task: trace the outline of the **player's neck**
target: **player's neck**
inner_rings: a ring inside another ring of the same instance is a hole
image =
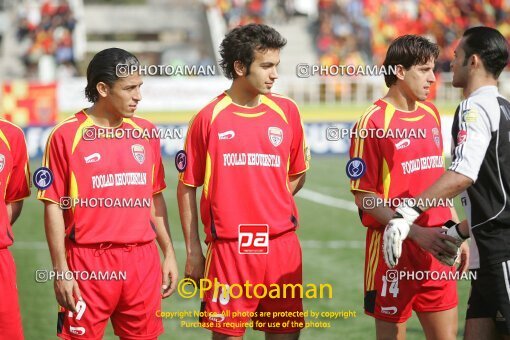
[[[396,86],[391,86],[388,92],[384,98],[383,96],[383,100],[393,105],[397,110],[402,111],[412,111],[416,110],[416,100],[406,97],[404,93]]]
[[[254,107],[258,106],[260,103],[260,94],[255,92],[255,93],[244,88],[242,84],[238,84],[234,81],[231,87],[226,92],[231,99],[233,103],[241,106]]]
[[[471,94],[480,88],[484,86],[497,86],[497,80],[496,80],[489,75],[488,75],[484,77],[472,77],[468,79],[467,86],[463,88],[463,94],[464,98],[468,98]]]
[[[123,122],[123,118],[114,115],[108,112],[104,107],[104,106],[99,103],[95,103],[94,105],[86,110],[87,115],[91,118],[94,124],[101,127],[106,127],[106,128],[119,126]]]

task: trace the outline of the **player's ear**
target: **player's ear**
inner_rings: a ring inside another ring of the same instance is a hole
[[[246,67],[241,61],[237,60],[234,63],[234,71],[236,75],[241,77],[242,76],[246,75]]]
[[[476,68],[480,66],[483,67],[483,64],[479,55],[475,54],[471,55],[470,58],[469,63],[472,67]]]
[[[405,76],[405,71],[406,71],[403,65],[398,64],[397,66],[396,64],[396,71],[395,75],[397,78],[398,79],[403,80]]]
[[[96,86],[96,88],[100,97],[104,97],[103,98],[107,96],[109,91],[109,88],[107,84],[103,82],[98,82]]]

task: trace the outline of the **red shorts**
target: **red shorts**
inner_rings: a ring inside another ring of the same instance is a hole
[[[450,267],[442,264],[429,253],[417,245],[414,241],[407,239],[403,242],[402,255],[396,267],[392,269],[388,268],[384,260],[382,250],[382,239],[384,229],[380,230],[368,228],[366,241],[365,274],[364,290],[365,294],[364,303],[365,313],[383,321],[399,323],[404,322],[412,316],[412,310],[419,312],[437,312],[452,309],[458,305],[456,280],[448,279],[456,270],[454,266]]]
[[[239,254],[238,241],[226,240],[214,240],[209,245],[206,260],[206,268],[205,277],[212,283],[217,282],[230,288],[217,285],[218,289],[213,288],[205,292],[201,310],[206,316],[200,319],[204,327],[218,333],[234,336],[243,336],[246,326],[251,326],[255,329],[271,333],[294,333],[304,327],[303,306],[299,290],[295,288],[295,295],[292,299],[292,289],[288,288],[285,292],[285,299],[282,284],[302,285],[302,259],[301,248],[297,235],[293,231],[269,240],[269,249],[267,254]],[[275,288],[273,284],[277,284],[279,288]]]
[[[18,292],[16,284],[16,267],[12,256],[10,252],[7,248],[0,249],[0,295],[0,337],[11,340],[15,340],[24,339],[20,311],[18,297]]]
[[[57,335],[64,339],[102,339],[109,317],[112,322],[114,333],[122,339],[154,339],[163,332],[162,320],[156,316],[156,312],[161,309],[161,293],[162,275],[159,255],[155,242],[151,242],[139,245],[115,245],[107,244],[88,246],[81,246],[71,242],[66,242],[67,258],[69,269],[80,273],[77,280],[83,301],[77,304],[78,313],[74,314],[62,308],[58,315]],[[98,278],[103,275],[102,279],[91,279],[93,274]],[[116,277],[110,273],[116,272]]]

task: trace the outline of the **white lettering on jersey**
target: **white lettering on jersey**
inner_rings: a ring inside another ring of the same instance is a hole
[[[224,166],[242,166],[246,165],[250,166],[269,167],[281,167],[281,159],[279,155],[268,154],[254,153],[227,153],[223,154]]]
[[[429,157],[424,157],[404,162],[401,163],[403,170],[404,174],[410,174],[417,171],[430,169],[435,168],[444,168],[444,162],[442,156],[427,156]]]
[[[102,188],[116,186],[126,186],[147,185],[147,174],[142,172],[133,172],[131,173],[125,173],[105,174],[92,176],[92,186],[94,189],[98,188]]]

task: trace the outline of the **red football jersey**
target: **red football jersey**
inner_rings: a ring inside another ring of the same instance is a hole
[[[296,228],[298,224],[298,214],[294,199],[289,187],[289,176],[305,172],[308,168],[309,158],[298,108],[294,102],[284,97],[274,94],[260,96],[260,103],[255,107],[246,107],[235,104],[227,94],[223,92],[197,114],[191,121],[185,145],[185,151],[187,155],[187,166],[180,175],[180,180],[185,184],[191,186],[204,186],[200,206],[201,215],[206,234],[206,243],[212,239],[237,239],[239,224],[261,224],[269,226],[269,235],[277,235]]]
[[[0,119],[0,189],[4,194],[0,203],[0,249],[12,245],[13,241],[13,234],[11,225],[8,217],[6,203],[17,201],[25,198],[30,195],[30,179],[27,149],[23,133],[21,129],[15,125],[5,120]]]
[[[117,134],[117,136],[137,136],[142,138],[96,138],[84,137],[88,131],[98,131],[99,127],[95,126],[92,120],[83,110],[57,125],[49,136],[43,161],[43,165],[51,170],[54,178],[52,184],[45,190],[39,190],[38,199],[51,201],[60,204],[62,198],[83,199],[90,204],[77,204],[73,208],[64,210],[64,217],[67,236],[79,244],[89,244],[105,242],[118,243],[133,243],[150,241],[156,237],[154,226],[151,220],[150,208],[152,196],[165,188],[164,173],[161,157],[159,139],[143,138],[148,134],[136,133]],[[142,118],[134,117],[123,121],[116,129],[148,131],[156,128],[153,124]],[[98,200],[109,200],[109,204],[97,205]],[[150,201],[149,207],[143,202]],[[121,204],[111,204],[112,200]]]
[[[394,106],[383,100],[377,100],[358,121],[354,127],[359,133],[351,138],[350,158],[360,158],[365,162],[366,172],[358,180],[351,180],[351,191],[359,191],[372,192],[383,198],[412,198],[418,196],[438,179],[445,172],[440,118],[439,113],[432,103],[426,102],[417,102],[417,109],[411,112],[397,110]],[[449,206],[432,207],[421,215],[416,224],[423,226],[441,226],[446,221],[452,218]],[[366,213],[362,213],[362,224],[368,227],[383,227],[372,217]],[[367,133],[370,131],[379,131],[376,133]],[[385,138],[376,138],[381,136]]]

